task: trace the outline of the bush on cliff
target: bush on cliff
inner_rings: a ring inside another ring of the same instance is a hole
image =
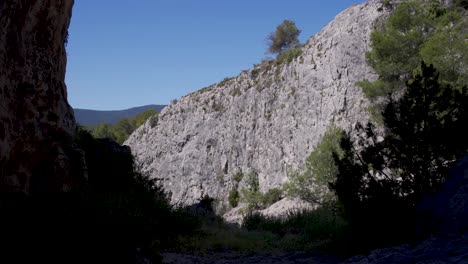
[[[341,159],[343,152],[340,147],[341,138],[343,137],[344,131],[335,126],[330,126],[324,134],[321,140],[308,157],[305,162],[305,170],[302,172],[292,172],[288,174],[289,182],[284,185],[287,195],[293,198],[299,198],[304,201],[314,204],[329,204],[336,200],[333,192],[330,190],[328,185],[336,180],[336,176],[338,173],[338,169],[333,158],[333,153],[337,153]]]

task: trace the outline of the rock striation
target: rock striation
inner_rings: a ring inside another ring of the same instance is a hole
[[[65,47],[74,0],[56,0],[38,1],[16,0],[1,0],[0,5],[0,193],[18,192],[67,191],[79,177],[75,177],[71,158],[77,152],[64,146],[71,143],[71,136],[75,128],[75,122],[72,110],[68,103],[65,83],[66,57]]]
[[[347,130],[351,130],[356,122],[366,122],[368,115],[366,110],[368,103],[355,83],[364,79],[374,80],[377,76],[365,61],[365,53],[369,48],[370,34],[377,19],[386,15],[388,11],[382,8],[382,4],[376,1],[370,1],[353,6],[336,16],[334,20],[313,37],[301,48],[302,54],[288,63],[265,62],[234,77],[185,96],[162,111],[158,120],[152,119],[135,131],[124,144],[130,146],[142,171],[154,178],[159,178],[166,189],[172,193],[172,203],[192,204],[206,195],[225,201],[229,191],[235,184],[233,174],[255,172],[259,177],[261,191],[281,186],[287,179],[288,170],[300,168],[327,128],[333,124]],[[242,180],[238,187],[244,186]]]

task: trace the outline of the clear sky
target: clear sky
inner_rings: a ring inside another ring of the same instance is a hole
[[[293,20],[302,32],[299,40],[303,43],[327,24],[339,13],[351,5],[361,3],[363,0],[191,0],[76,0],[74,7],[67,48],[68,60],[66,80],[68,88],[68,98],[72,107],[101,110],[115,110],[150,104],[165,104],[186,94],[220,81],[224,78],[237,75],[243,70],[248,69],[266,57],[266,37],[285,19]]]

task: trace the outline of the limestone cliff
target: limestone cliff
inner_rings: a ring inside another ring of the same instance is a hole
[[[173,202],[189,204],[207,195],[224,201],[233,185],[232,175],[238,172],[255,172],[259,175],[260,186],[263,191],[280,186],[286,181],[289,167],[299,168],[318,142],[325,131],[332,123],[347,130],[351,129],[357,121],[365,122],[368,117],[366,109],[367,104],[355,82],[364,79],[376,79],[376,74],[365,64],[365,53],[369,48],[369,38],[375,21],[386,14],[386,10],[381,8],[382,4],[374,0],[348,8],[302,46],[302,55],[288,63],[279,64],[266,62],[242,73],[236,77],[185,96],[162,111],[158,120],[151,120],[134,132],[126,142],[131,148],[142,171],[153,177],[160,178],[165,188],[171,192]]]
[[[55,0],[39,1],[17,0],[1,0],[0,5],[0,193],[9,192],[61,191],[68,190],[76,179],[72,174],[70,157],[74,152],[63,146],[70,143],[75,124],[72,110],[68,103],[65,84],[66,56],[65,46],[74,0]]]

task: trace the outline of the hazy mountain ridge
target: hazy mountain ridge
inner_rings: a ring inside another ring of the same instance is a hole
[[[103,123],[113,124],[124,118],[129,118],[133,117],[137,114],[141,113],[147,110],[152,109],[157,111],[161,111],[166,105],[145,105],[143,106],[135,107],[127,109],[121,110],[96,110],[86,109],[74,108],[74,112],[77,123],[87,126],[98,125],[96,124]]]

